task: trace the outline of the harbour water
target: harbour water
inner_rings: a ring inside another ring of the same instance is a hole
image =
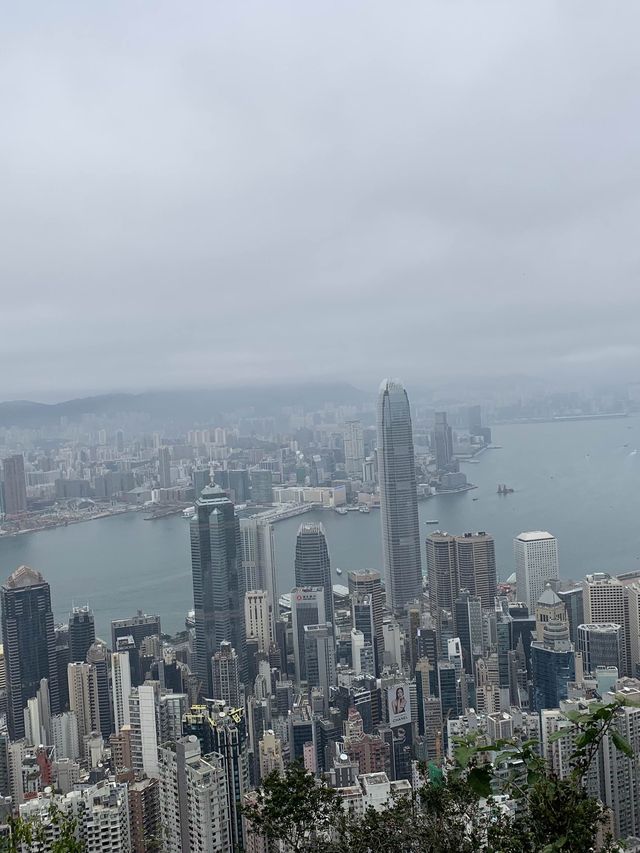
[[[565,578],[579,579],[587,572],[601,570],[620,572],[640,568],[640,418],[504,426],[493,429],[494,442],[502,448],[483,452],[477,464],[463,464],[463,469],[478,488],[468,492],[433,497],[420,503],[421,538],[436,527],[454,533],[484,529],[495,536],[499,578],[504,579],[513,571],[512,540],[522,530],[548,529],[558,537],[561,574]],[[95,611],[98,634],[109,637],[109,620],[133,614],[138,608],[162,614],[163,629],[171,633],[183,627],[184,615],[192,606],[188,523],[178,516],[145,522],[142,513],[133,513],[0,540],[0,577],[4,578],[22,562],[40,569],[51,585],[55,617],[64,619],[72,604],[89,603]],[[351,568],[381,567],[380,522],[377,509],[368,514],[317,511],[276,524],[276,545],[280,591],[288,591],[292,585],[295,537],[300,521],[321,520],[325,526],[333,567],[341,567],[345,573],[334,581],[346,584],[346,571]],[[515,490],[513,494],[498,496],[497,485],[503,483]],[[426,519],[438,519],[439,525],[425,525]]]

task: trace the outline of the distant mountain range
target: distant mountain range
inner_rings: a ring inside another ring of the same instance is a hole
[[[9,401],[0,403],[0,426],[30,428],[59,424],[61,417],[76,422],[84,415],[93,415],[107,419],[122,414],[145,414],[158,421],[194,423],[210,423],[224,413],[241,413],[247,416],[269,416],[289,406],[300,406],[307,410],[314,410],[326,403],[340,405],[357,404],[373,398],[373,394],[368,394],[347,383],[299,383],[283,385],[176,391],[156,391],[137,394],[109,394],[75,399],[53,404],[47,404],[30,401]]]

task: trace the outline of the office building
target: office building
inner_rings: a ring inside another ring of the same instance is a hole
[[[241,695],[239,665],[239,657],[229,642],[221,642],[219,650],[212,656],[212,669],[213,699],[220,700],[230,707],[238,707],[243,703]]]
[[[333,594],[329,554],[323,524],[313,523],[304,523],[299,526],[296,542],[295,561],[295,582],[297,587],[322,587],[324,591],[325,607],[325,620],[334,626],[334,618]]]
[[[251,589],[245,593],[245,623],[247,640],[252,639],[257,640],[257,650],[261,652],[268,652],[273,638],[271,614],[269,603],[269,596],[266,590]]]
[[[251,496],[252,503],[263,505],[270,505],[273,501],[273,471],[261,468],[253,468],[250,472]]]
[[[454,604],[454,628],[461,644],[465,672],[473,675],[475,661],[483,655],[483,631],[482,602],[479,596],[473,595],[467,590],[463,588],[458,595]]]
[[[520,533],[514,540],[514,551],[518,600],[527,604],[529,611],[533,612],[536,603],[542,594],[547,583],[559,577],[557,539],[549,533],[544,531],[533,531]]]
[[[456,546],[458,581],[461,589],[467,589],[474,595],[480,597],[483,608],[488,609],[493,607],[497,589],[496,570],[495,545],[493,537],[482,530],[477,533],[467,533],[456,537]]]
[[[70,661],[77,662],[81,662],[86,660],[88,650],[95,641],[95,628],[93,611],[87,606],[82,607],[74,607],[69,618],[68,636]]]
[[[345,469],[348,476],[353,479],[362,479],[363,475],[363,467],[365,459],[364,448],[364,440],[362,426],[360,420],[353,420],[345,423],[344,428],[344,443]]]
[[[447,421],[447,412],[435,412],[435,422],[433,434],[433,447],[437,470],[441,472],[446,472],[451,466],[454,459],[453,452],[453,436],[451,428]]]
[[[24,737],[25,731],[23,710],[29,699],[36,696],[42,678],[47,678],[51,715],[59,712],[59,690],[55,632],[49,585],[44,579],[41,573],[27,566],[20,566],[0,588],[0,599],[2,607],[2,626],[4,655],[6,663],[7,697],[7,720],[10,736],[14,741]]]
[[[195,500],[199,498],[203,490],[207,487],[211,485],[211,476],[209,467],[194,469],[191,474]]]
[[[244,617],[244,579],[241,563],[240,525],[233,504],[218,487],[207,487],[196,503],[196,514],[190,523],[191,551],[195,620],[195,670],[199,679],[202,695],[211,697],[213,692],[211,659],[224,641],[229,641],[240,657],[240,676],[244,679],[246,662],[246,647]]]
[[[399,381],[384,380],[380,388],[377,413],[378,454],[378,466],[380,493],[380,507],[386,599],[387,606],[394,611],[403,610],[409,603],[422,598],[422,578],[416,478],[412,426],[409,402],[405,389]]]
[[[220,755],[214,754],[202,755],[200,743],[196,737],[188,736],[159,748],[159,779],[160,809],[163,832],[163,852],[168,853],[226,853],[233,849],[230,818],[230,799],[227,778]]]
[[[335,643],[333,633],[333,627],[328,623],[324,624],[310,625],[304,625],[304,640],[307,681],[309,688],[316,687],[321,688],[324,701],[324,712],[328,714],[329,708],[330,689],[336,685]]]
[[[246,590],[266,590],[269,595],[269,600],[274,619],[278,612],[278,591],[276,572],[274,533],[274,526],[265,519],[258,516],[240,519],[241,552],[242,568]]]
[[[435,615],[439,615],[443,611],[453,612],[454,604],[461,587],[458,576],[457,560],[456,537],[439,531],[435,531],[426,537],[426,555],[427,575],[431,612]]]
[[[26,484],[24,462],[24,457],[20,453],[7,458],[3,460],[4,482],[4,511],[6,515],[10,517],[26,512],[27,507]]]
[[[583,657],[583,668],[585,673],[596,674],[597,667],[615,667],[620,673],[622,669],[622,628],[619,624],[611,623],[586,623],[578,626],[577,635],[578,639],[577,650]]]
[[[547,621],[543,627],[543,641],[534,640],[531,644],[531,663],[533,686],[533,709],[537,711],[559,707],[560,701],[567,698],[567,684],[575,678],[575,655],[574,648],[569,639],[569,626],[567,620]]]
[[[129,697],[132,689],[129,653],[125,652],[114,652],[111,657],[112,675],[111,681],[112,685],[112,702],[115,734],[119,733],[122,727],[130,724]]]
[[[577,627],[585,622],[584,613],[583,587],[579,585],[567,590],[556,590],[558,596],[565,604],[570,627],[570,638],[572,643],[577,647]]]
[[[621,662],[620,675],[630,675],[631,641],[629,627],[628,587],[623,584],[619,579],[606,573],[587,574],[583,585],[584,623],[613,623],[621,626]]]
[[[325,602],[324,587],[295,587],[291,592],[291,607],[296,684],[307,679],[304,638],[304,626],[309,625],[326,624],[325,611]]]
[[[98,640],[92,644],[87,652],[86,661],[95,667],[98,687],[98,698],[100,722],[100,731],[105,740],[113,733],[113,721],[112,716],[108,664],[108,652],[105,644]]]
[[[158,479],[160,488],[171,488],[171,457],[169,447],[165,446],[161,446],[158,451]]]
[[[135,647],[139,650],[144,639],[155,636],[160,637],[161,633],[161,623],[159,615],[146,615],[142,611],[138,611],[136,615],[130,618],[115,620],[111,622],[112,644],[112,649],[116,649],[118,645],[118,639],[125,637],[132,637]]]
[[[374,653],[375,675],[379,676],[382,671],[384,660],[383,613],[383,594],[381,576],[378,571],[372,569],[350,570],[348,576],[348,587],[351,598],[357,597],[368,596],[373,616],[373,638],[366,641],[372,643]],[[357,628],[365,633],[364,628]]]

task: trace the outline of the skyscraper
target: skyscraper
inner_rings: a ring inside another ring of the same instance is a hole
[[[334,625],[333,591],[332,586],[330,561],[324,529],[321,523],[302,523],[299,528],[296,542],[295,565],[295,581],[297,587],[323,587],[325,603],[325,621],[329,622]]]
[[[616,667],[620,674],[622,667],[622,628],[619,624],[611,623],[588,623],[579,625],[577,631],[577,651],[582,653],[584,672],[595,675],[597,667]]]
[[[229,642],[223,642],[217,652],[212,657],[212,672],[213,694],[214,698],[222,701],[227,705],[234,708],[241,706],[239,667],[239,657]]]
[[[605,573],[600,572],[587,575],[583,583],[584,623],[614,623],[621,626],[621,668],[620,675],[631,675],[630,668],[631,648],[629,622],[628,588],[617,578]]]
[[[4,511],[7,516],[11,516],[26,512],[27,508],[25,472],[24,465],[24,457],[20,454],[16,454],[5,459],[3,463],[4,473]]]
[[[273,635],[268,593],[264,590],[251,589],[245,593],[245,626],[247,639],[256,639],[258,643],[258,651],[268,653]]]
[[[239,520],[235,514],[234,506],[219,487],[206,487],[196,503],[196,513],[190,524],[191,548],[196,638],[195,643],[196,670],[203,695],[211,697],[213,689],[211,659],[224,641],[229,641],[240,657],[240,676],[245,678],[246,648],[244,614],[244,579],[241,567]]]
[[[480,597],[483,608],[488,609],[493,607],[497,589],[495,547],[494,537],[482,531],[477,533],[467,533],[456,537],[457,567],[459,586]]]
[[[75,713],[77,721],[79,742],[81,754],[85,755],[85,739],[95,731],[100,731],[100,721],[98,687],[96,668],[92,664],[81,662],[71,662],[68,666],[68,678],[70,710]]]
[[[436,466],[439,471],[446,471],[450,466],[453,460],[453,437],[451,427],[448,425],[446,412],[435,412],[435,424],[433,434],[433,447],[435,454]]]
[[[364,442],[362,425],[359,420],[345,422],[344,429],[344,441],[345,469],[348,476],[355,479],[362,479],[363,475],[364,453]]]
[[[199,740],[193,736],[188,736],[159,748],[160,801],[163,832],[163,849],[169,853],[225,853],[232,848],[228,781],[221,756],[216,754],[202,755]]]
[[[125,651],[121,652],[114,652],[111,657],[112,671],[112,696],[115,734],[119,733],[122,727],[130,724],[129,697],[132,689],[129,653]]]
[[[100,730],[105,741],[113,731],[113,723],[112,719],[110,695],[108,666],[107,662],[108,658],[108,654],[106,644],[99,640],[92,644],[87,653],[86,658],[87,662],[93,665],[96,670],[98,689],[98,696],[100,719]]]
[[[335,643],[333,636],[333,627],[328,623],[315,625],[304,625],[305,658],[307,671],[307,679],[309,687],[319,687],[323,694],[325,714],[329,709],[330,688],[336,685]]]
[[[55,632],[49,585],[44,579],[41,573],[27,566],[20,566],[0,588],[0,598],[2,606],[2,623],[3,643],[7,674],[7,719],[10,736],[14,740],[24,737],[25,731],[23,711],[29,699],[36,695],[42,678],[47,678],[52,715],[60,711]]]
[[[93,611],[87,606],[82,607],[74,607],[69,618],[69,626],[68,637],[69,643],[70,661],[74,662],[79,661],[85,661],[89,649],[95,640],[95,628]]]
[[[274,536],[274,527],[268,520],[258,517],[240,518],[241,553],[242,567],[244,578],[245,590],[266,590],[269,595],[269,602],[275,618],[278,612],[278,599]]]
[[[170,488],[171,484],[171,460],[169,447],[165,446],[161,446],[158,451],[158,475],[159,483],[161,488]]]
[[[307,678],[304,638],[304,629],[305,625],[323,624],[327,621],[325,617],[325,600],[323,587],[302,587],[291,590],[291,607],[295,669],[296,681],[299,683]]]
[[[526,603],[532,613],[536,604],[543,592],[547,582],[559,578],[557,539],[551,534],[544,531],[532,531],[519,534],[514,541],[514,551],[516,571],[517,592],[518,600]]]
[[[373,612],[374,632],[372,641],[374,654],[374,661],[376,670],[375,675],[380,676],[383,666],[384,658],[383,613],[383,593],[380,573],[372,569],[350,570],[348,576],[348,588],[351,596],[369,596]]]
[[[426,560],[430,605],[433,615],[438,614],[443,610],[453,612],[454,604],[460,588],[457,565],[456,537],[439,531],[435,531],[426,537]]]
[[[417,493],[411,414],[407,393],[399,381],[384,380],[380,386],[377,415],[379,481],[380,485],[380,507],[387,606],[396,611],[404,608],[408,603],[422,597],[422,578]]]

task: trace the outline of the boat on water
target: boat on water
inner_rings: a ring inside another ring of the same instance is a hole
[[[338,567],[336,567],[336,574],[341,575],[342,573],[342,569]]]
[[[186,519],[190,519],[194,517],[195,513],[195,506],[191,506],[184,509],[182,513],[182,517]]]
[[[514,488],[508,487],[504,484],[499,484],[497,490],[497,494],[502,495],[512,494],[514,492]]]
[[[345,515],[349,512],[348,511],[346,507],[341,506],[339,507],[334,507],[335,512],[341,515]]]
[[[425,522],[426,525],[431,525],[438,524],[439,522],[439,520],[435,519],[427,519]]]
[[[370,507],[366,504],[359,507],[359,512],[364,513],[366,513],[365,514],[370,512]]]
[[[472,501],[478,501],[479,499],[478,497],[474,497],[473,496]]]

